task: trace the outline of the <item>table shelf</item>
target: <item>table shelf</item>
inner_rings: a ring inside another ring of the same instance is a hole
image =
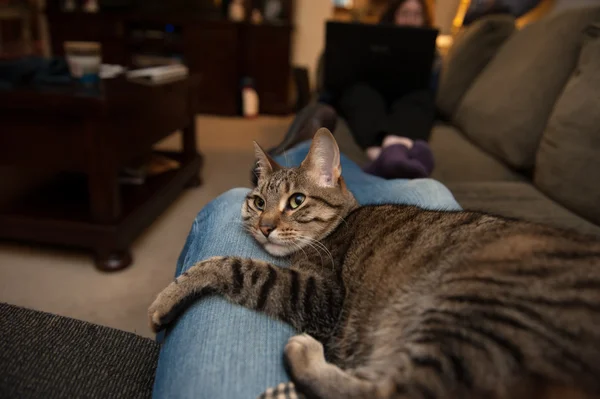
[[[186,186],[200,182],[198,173],[202,166],[202,158],[199,154],[185,161],[182,155],[176,153],[158,152],[181,161],[181,167],[147,178],[143,185],[121,185],[122,213],[113,223],[99,224],[94,222],[90,210],[86,176],[81,174],[62,174],[0,208],[0,238],[32,241],[42,243],[56,244],[93,249],[104,248],[113,252],[120,249],[126,251],[130,243],[161,214]]]

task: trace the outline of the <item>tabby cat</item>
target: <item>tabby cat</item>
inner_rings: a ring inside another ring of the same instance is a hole
[[[572,397],[565,394],[600,395],[600,240],[540,225],[473,212],[424,210],[417,207],[399,205],[359,206],[342,179],[339,150],[333,136],[324,128],[315,135],[309,154],[299,168],[282,168],[256,145],[260,181],[242,205],[242,221],[268,253],[278,256],[291,255],[291,268],[283,268],[258,260],[219,256],[198,263],[161,292],[148,311],[152,328],[157,331],[165,327],[189,301],[210,293],[219,293],[233,302],[283,320],[305,334],[292,337],[285,348],[285,358],[297,389],[311,398],[531,398],[561,391],[553,397]]]

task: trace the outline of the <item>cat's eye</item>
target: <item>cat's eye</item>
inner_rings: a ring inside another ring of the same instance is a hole
[[[257,209],[261,211],[264,210],[265,202],[263,199],[257,196],[254,200],[254,205]]]
[[[291,196],[289,200],[289,205],[291,209],[297,209],[304,201],[306,197],[303,194],[297,193]]]

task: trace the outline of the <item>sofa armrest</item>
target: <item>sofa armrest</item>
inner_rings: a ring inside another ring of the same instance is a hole
[[[0,398],[70,398],[83,397],[106,398],[151,398],[159,347],[154,341],[126,332],[77,320],[0,303]]]

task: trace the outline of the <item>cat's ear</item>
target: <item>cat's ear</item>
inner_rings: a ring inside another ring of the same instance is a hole
[[[309,153],[301,165],[308,173],[318,185],[325,187],[335,187],[338,183],[341,175],[340,154],[338,145],[330,131],[326,128],[320,128],[316,133],[313,138]]]
[[[255,171],[258,175],[259,180],[269,175],[275,171],[281,169],[281,166],[275,161],[262,149],[258,143],[254,141],[255,156],[257,165]]]

